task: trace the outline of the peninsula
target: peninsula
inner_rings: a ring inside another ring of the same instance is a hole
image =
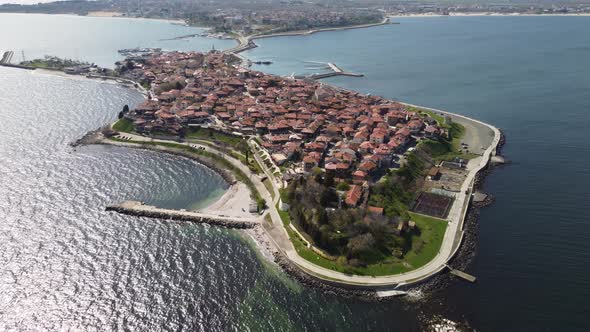
[[[122,61],[119,75],[149,88],[149,99],[131,110],[125,109],[116,123],[102,132],[101,143],[156,149],[197,159],[218,170],[232,183],[243,182],[251,193],[249,209],[232,216],[172,211],[167,214],[172,219],[208,221],[230,227],[233,219],[242,228],[257,223],[271,242],[277,256],[308,275],[329,283],[386,290],[423,281],[445,269],[459,247],[463,236],[463,222],[470,202],[477,173],[488,165],[500,140],[500,130],[481,122],[461,116],[341,89],[315,81],[280,77],[244,68],[236,55],[215,51],[207,53],[191,52],[156,52]],[[166,211],[134,202],[125,202],[110,208],[123,213],[161,217]]]

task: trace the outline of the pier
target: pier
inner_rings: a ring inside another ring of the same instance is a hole
[[[148,205],[138,201],[125,201],[119,204],[111,205],[106,207],[106,211],[114,211],[123,214],[135,216],[182,221],[187,221],[199,223],[203,223],[230,228],[246,229],[255,227],[260,222],[255,218],[242,218],[219,215],[215,215],[191,211],[159,208],[154,206]]]
[[[365,76],[362,74],[347,72],[342,69],[334,63],[327,63],[307,61],[307,62],[315,64],[320,64],[325,66],[318,69],[325,69],[330,70],[329,72],[319,73],[309,75],[301,76],[296,76],[296,78],[316,80],[326,78],[338,76],[361,77]]]
[[[448,268],[449,268],[451,274],[470,282],[473,283],[476,281],[476,277],[461,271],[453,268],[447,264],[444,265]]]
[[[376,294],[377,297],[380,298],[396,297],[408,295],[406,291],[396,290],[386,290],[384,291],[377,291]]]

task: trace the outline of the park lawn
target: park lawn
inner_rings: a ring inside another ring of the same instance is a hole
[[[457,157],[464,159],[472,159],[479,156],[472,153],[466,153],[462,150],[461,139],[465,132],[465,127],[457,123],[453,123],[448,127],[452,137],[451,141],[442,140],[433,140],[429,139],[421,141],[419,144],[429,149],[430,154],[437,162],[444,161],[450,161]]]
[[[33,61],[29,63],[28,62],[27,66],[35,68],[43,69],[47,69],[51,68],[48,64],[47,62],[41,61]]]
[[[127,119],[123,118],[120,118],[112,127],[112,129],[116,131],[121,132],[131,133],[135,128],[133,122]]]
[[[270,214],[271,213],[267,213],[265,217],[264,218],[264,219],[267,223],[272,224],[272,218]]]
[[[206,128],[192,127],[188,133],[186,134],[186,138],[200,139],[215,142],[220,142],[224,143],[233,147],[237,147],[239,143],[243,140],[241,137],[225,134],[217,131]]]
[[[387,259],[380,263],[372,264],[362,268],[348,268],[347,271],[351,271],[356,274],[376,276],[392,275],[411,271],[423,266],[432,260],[439,252],[447,225],[447,221],[410,212],[411,220],[415,221],[421,234],[412,234],[412,247],[401,260],[394,257]]]
[[[294,232],[289,228],[290,218],[288,212],[279,210],[277,204],[277,209],[293,245],[298,254],[303,258],[319,266],[346,274],[353,275],[384,276],[397,274],[407,272],[418,268],[430,262],[439,252],[447,225],[447,221],[410,212],[411,220],[415,221],[420,231],[420,235],[412,235],[412,249],[406,253],[402,259],[392,257],[379,263],[367,265],[366,267],[354,267],[342,265],[336,260],[329,259],[318,254],[306,246],[304,241]]]
[[[315,264],[325,268],[337,271],[344,272],[345,267],[338,265],[336,261],[330,260],[324,257],[319,255],[315,252],[306,246],[306,242],[296,233],[289,227],[290,221],[290,217],[288,211],[281,211],[278,207],[278,202],[277,204],[277,210],[280,216],[284,226],[295,249],[298,254],[303,258]]]
[[[421,267],[433,259],[439,252],[446,230],[448,222],[444,220],[415,213],[409,212],[411,220],[415,221],[418,228],[421,232],[419,236],[412,236],[412,250],[405,255],[404,260],[415,268]]]
[[[245,156],[242,154],[236,151],[230,151],[229,154],[234,158],[239,160],[246,166],[254,173],[257,174],[261,174],[263,173],[262,169],[258,163],[259,162],[256,162],[255,158],[250,158],[247,160]]]

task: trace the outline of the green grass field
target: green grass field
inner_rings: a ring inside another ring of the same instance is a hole
[[[418,268],[424,265],[433,259],[439,252],[447,225],[447,221],[410,212],[411,220],[415,221],[420,233],[411,236],[412,244],[411,249],[406,253],[402,259],[391,257],[379,263],[368,265],[365,267],[354,267],[346,265],[342,265],[338,260],[332,260],[324,257],[318,254],[306,246],[304,241],[293,231],[289,228],[290,218],[288,212],[284,212],[279,210],[279,214],[287,231],[297,253],[303,258],[315,264],[328,269],[348,274],[376,276],[392,275],[410,271]]]
[[[112,126],[113,130],[120,132],[125,132],[129,133],[133,131],[135,129],[134,126],[133,122],[127,119],[123,118],[121,118]]]
[[[206,128],[193,127],[186,135],[186,138],[200,139],[213,142],[214,143],[221,143],[235,147],[237,147],[239,143],[244,140],[240,137],[226,134]]]

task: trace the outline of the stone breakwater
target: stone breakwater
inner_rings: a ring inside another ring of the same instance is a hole
[[[70,147],[71,146],[75,148],[79,146],[87,145],[92,144],[97,144],[101,143],[99,141],[105,137],[102,133],[104,130],[108,129],[108,125],[95,130],[90,131],[80,138],[75,141],[70,143]]]
[[[156,207],[145,205],[143,203],[135,201],[126,201],[120,204],[108,206],[106,207],[106,211],[114,211],[119,213],[128,215],[152,218],[167,220],[186,221],[198,223],[205,223],[211,225],[237,229],[244,229],[253,228],[259,223],[255,220],[241,220],[236,218],[211,216],[194,212],[156,208]]]

